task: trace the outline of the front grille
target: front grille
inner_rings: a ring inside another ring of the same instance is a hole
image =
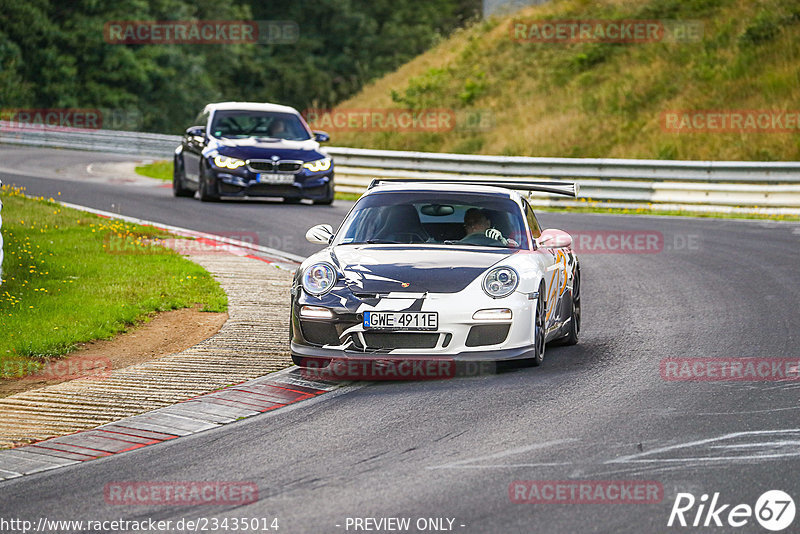
[[[339,336],[335,327],[332,323],[313,321],[305,321],[301,320],[300,325],[303,338],[311,344],[320,345],[339,345]]]
[[[436,347],[439,337],[439,333],[381,333],[370,332],[362,334],[366,343],[368,349],[431,349]]]
[[[278,161],[278,172],[288,172],[295,173],[300,170],[302,163],[294,161]]]
[[[247,190],[247,194],[253,196],[272,196],[276,197],[287,196],[298,196],[300,190],[294,186],[286,185],[256,184],[252,184]]]
[[[295,160],[279,160],[275,161],[271,160],[248,160],[247,164],[249,169],[253,172],[280,173],[297,173],[301,168],[303,162]]]
[[[496,345],[504,342],[508,335],[510,328],[510,324],[500,324],[496,325],[476,325],[471,327],[465,344],[469,347],[474,347],[490,345]]]
[[[271,161],[257,161],[249,160],[248,166],[252,171],[259,172],[274,172],[274,163]]]

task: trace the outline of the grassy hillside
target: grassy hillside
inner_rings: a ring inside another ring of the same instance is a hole
[[[479,130],[442,132],[336,132],[332,138],[335,145],[393,149],[512,155],[681,159],[800,160],[800,128],[790,133],[669,133],[662,128],[662,113],[673,110],[800,110],[800,3],[778,0],[554,0],[545,5],[528,8],[511,17],[491,19],[464,30],[385,77],[365,87],[359,94],[339,105],[339,109],[390,108],[446,108],[461,112],[490,109],[494,124]],[[703,21],[703,38],[695,42],[656,42],[644,44],[548,43],[524,43],[511,40],[510,27],[512,19],[654,19]]]

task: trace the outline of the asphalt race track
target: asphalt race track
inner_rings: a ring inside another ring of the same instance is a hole
[[[60,520],[242,518],[278,518],[281,533],[354,532],[353,518],[411,517],[412,533],[419,518],[448,518],[455,532],[650,532],[695,531],[667,524],[677,493],[691,493],[699,502],[685,514],[688,522],[694,521],[701,495],[719,494],[718,503],[731,505],[719,516],[725,526],[696,530],[716,532],[767,532],[751,516],[741,529],[727,525],[728,513],[736,504],[754,505],[766,490],[780,490],[800,498],[800,381],[672,381],[663,379],[660,365],[665,358],[800,358],[800,228],[797,224],[647,217],[542,213],[540,223],[595,238],[641,231],[662,237],[658,249],[601,254],[599,249],[581,251],[583,324],[579,346],[548,347],[542,367],[509,369],[497,374],[440,381],[371,383],[311,402],[163,444],[0,484],[0,517]],[[302,239],[307,227],[320,222],[338,224],[350,204],[339,201],[332,207],[246,201],[207,204],[191,199],[176,199],[169,188],[98,183],[81,177],[81,165],[114,158],[96,153],[0,147],[0,177],[4,184],[24,185],[32,195],[59,196],[64,201],[213,233],[257,232],[261,244],[306,256],[317,248]],[[104,502],[104,486],[117,481],[221,481],[251,481],[259,486],[259,501],[241,506],[114,506]],[[634,480],[658,482],[664,497],[656,504],[515,503],[508,493],[513,481],[561,481],[565,480]],[[800,517],[786,532],[800,532]]]

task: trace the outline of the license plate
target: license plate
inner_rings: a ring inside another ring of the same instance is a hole
[[[259,183],[274,184],[294,184],[294,174],[262,173],[257,174],[257,180]]]
[[[436,330],[438,327],[438,312],[365,312],[364,315],[363,325],[364,329],[401,330]]]

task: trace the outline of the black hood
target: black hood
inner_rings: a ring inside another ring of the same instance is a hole
[[[348,286],[357,293],[413,292],[454,293],[462,290],[490,267],[514,252],[504,248],[455,247],[451,248],[426,246],[414,247],[404,246],[400,247],[375,245],[339,245],[330,252],[333,263],[345,274]]]

